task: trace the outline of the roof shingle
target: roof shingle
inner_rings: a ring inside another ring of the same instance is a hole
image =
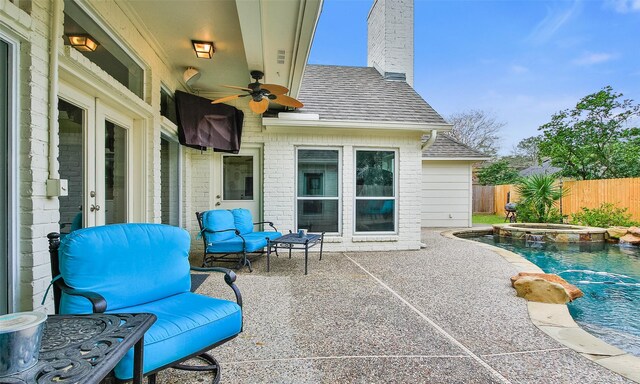
[[[438,134],[433,145],[423,152],[422,158],[475,158],[473,159],[482,158],[487,158],[491,157],[487,155],[455,140],[445,134]],[[423,140],[429,139],[427,135]]]
[[[327,65],[307,65],[305,71],[298,98],[305,105],[299,112],[319,114],[321,120],[376,121],[446,124],[445,120],[410,86],[404,81],[385,80],[375,68],[367,67],[334,66]]]

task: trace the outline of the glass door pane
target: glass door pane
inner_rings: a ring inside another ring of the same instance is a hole
[[[9,144],[8,140],[9,120],[9,107],[8,103],[9,95],[9,74],[8,70],[9,50],[9,45],[0,40],[0,283],[0,315],[8,313],[9,285],[8,276],[9,259],[8,236],[9,230],[8,215],[9,211],[8,202],[8,172]]]
[[[261,180],[260,176],[261,164],[261,151],[256,148],[244,148],[239,155],[215,154],[214,161],[216,172],[212,179],[213,187],[212,201],[214,209],[229,209],[242,208],[250,210],[253,218],[255,222],[260,221],[262,216],[261,211]]]
[[[109,121],[105,121],[105,146],[104,150],[105,160],[104,168],[105,174],[105,224],[123,223],[127,221],[127,130]]]
[[[254,177],[253,156],[223,156],[223,200],[254,200]]]
[[[58,119],[59,127],[59,152],[58,157],[60,178],[68,180],[68,196],[59,196],[60,227],[62,237],[73,231],[83,227],[83,219],[82,214],[85,184],[84,177],[85,166],[84,161],[84,136],[83,132],[85,111],[79,107],[60,99],[58,103],[59,115]]]

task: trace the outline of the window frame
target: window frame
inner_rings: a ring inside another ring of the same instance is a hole
[[[6,238],[7,242],[6,247],[7,256],[6,265],[0,266],[6,269],[6,295],[6,307],[7,313],[12,313],[18,308],[19,292],[19,273],[20,261],[18,257],[19,253],[19,237],[20,218],[18,214],[19,196],[18,188],[20,181],[18,170],[18,163],[19,147],[18,140],[20,128],[19,112],[20,108],[18,77],[18,70],[20,63],[20,48],[21,42],[18,38],[8,34],[0,28],[0,39],[8,46],[7,63],[7,106],[6,110],[7,130],[6,144],[7,156],[7,168],[6,181],[7,185],[6,208]]]
[[[177,173],[176,177],[177,187],[177,193],[178,197],[177,202],[177,218],[178,216],[177,225],[178,227],[182,227],[183,221],[183,208],[182,195],[183,191],[182,184],[182,147],[179,143],[178,138],[168,132],[168,131],[163,124],[161,131],[160,137],[160,141],[165,140],[171,144],[175,144],[177,149],[176,158],[176,168]],[[162,211],[160,217],[160,221],[162,221]],[[160,151],[162,150],[162,146],[160,146]],[[162,197],[161,202],[162,204]]]
[[[354,236],[387,235],[397,235],[399,231],[399,152],[398,148],[370,147],[354,147],[353,154],[353,208],[352,212],[353,218],[353,225],[352,230]],[[394,154],[393,196],[383,196],[371,197],[357,196],[356,187],[357,189],[357,155],[359,151],[364,152],[393,152]],[[394,200],[394,231],[357,231],[357,200]]]
[[[137,55],[133,49],[113,30],[109,23],[105,22],[103,18],[97,14],[91,6],[82,1],[76,0],[60,0],[64,2],[67,1],[71,2],[91,20],[114,44],[136,65],[142,70],[140,88],[140,95],[133,91],[127,86],[116,80],[114,76],[109,73],[91,59],[87,58],[90,62],[103,70],[110,79],[123,86],[133,95],[140,100],[147,103],[147,88],[149,81],[148,77],[150,72],[150,68],[141,57]],[[92,33],[88,32],[88,34],[94,37]],[[64,24],[63,26],[63,35],[64,33]],[[126,67],[128,65],[122,64]]]
[[[294,228],[298,229],[298,201],[322,200],[337,201],[338,219],[337,232],[325,232],[326,235],[333,236],[341,236],[343,228],[342,224],[343,216],[343,190],[342,186],[343,174],[343,164],[342,147],[338,147],[328,146],[324,147],[320,146],[295,146],[294,167],[294,200],[293,204],[294,208]],[[299,151],[301,150],[309,150],[324,151],[329,150],[338,152],[338,158],[337,162],[338,168],[338,189],[336,197],[308,196],[298,196],[298,169]]]

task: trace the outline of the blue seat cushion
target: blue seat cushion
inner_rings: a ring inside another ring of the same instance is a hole
[[[209,210],[202,213],[202,222],[204,230],[204,235],[207,242],[216,242],[230,239],[236,236],[234,231],[230,231],[215,233],[210,231],[218,231],[230,229],[235,229],[234,216],[229,210]]]
[[[247,234],[253,232],[253,221],[250,210],[239,208],[231,210],[234,217],[234,221],[235,227],[242,235]]]
[[[139,313],[143,312],[154,313],[158,319],[144,335],[144,373],[149,372],[200,351],[216,343],[238,334],[242,328],[242,315],[241,308],[233,302],[192,293],[183,293],[152,302],[108,312],[106,313]],[[118,379],[125,380],[131,379],[133,374],[133,349],[131,349],[115,368],[115,374]]]
[[[282,235],[278,232],[254,232],[243,235],[235,237],[226,241],[211,243],[207,246],[206,253],[239,253],[244,251],[249,252],[255,252],[266,247],[267,243],[266,238],[273,239]],[[246,239],[244,245],[242,238]],[[243,250],[243,245],[247,247]]]

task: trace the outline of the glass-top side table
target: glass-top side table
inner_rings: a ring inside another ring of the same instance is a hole
[[[297,233],[290,233],[274,239],[269,239],[267,246],[267,272],[270,272],[270,255],[272,250],[277,252],[278,249],[285,249],[289,250],[289,258],[291,258],[291,251],[295,249],[304,250],[305,260],[305,265],[304,274],[308,275],[308,253],[309,249],[318,244],[320,244],[320,251],[319,260],[322,260],[323,241],[325,232],[318,234],[314,234],[308,233],[302,236]]]

